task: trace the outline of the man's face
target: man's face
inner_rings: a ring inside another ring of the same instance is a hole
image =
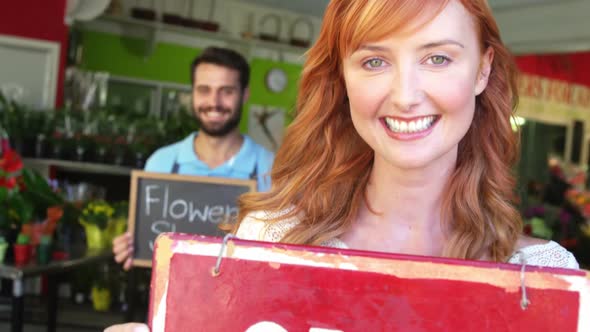
[[[214,64],[206,63],[201,63],[196,68],[194,73],[193,96],[193,109],[200,122],[202,131],[210,136],[221,137],[226,135],[238,127],[241,116],[242,106],[247,97],[248,92],[246,88],[243,92],[239,81],[239,71]]]

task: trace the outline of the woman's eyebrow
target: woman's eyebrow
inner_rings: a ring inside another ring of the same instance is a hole
[[[453,45],[458,46],[462,48],[466,47],[461,43],[457,41],[450,39],[445,39],[443,40],[430,42],[423,45],[418,48],[421,49],[427,49],[434,48],[447,45]]]
[[[455,40],[451,39],[445,39],[441,40],[429,42],[420,46],[419,49],[422,50],[434,48],[447,45],[453,45],[457,46],[461,48],[466,48],[463,44]],[[389,50],[389,47],[383,46],[376,44],[363,44],[355,51],[367,51],[384,52]]]

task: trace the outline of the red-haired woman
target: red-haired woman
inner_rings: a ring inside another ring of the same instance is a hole
[[[510,121],[517,99],[514,66],[509,52],[501,41],[497,25],[485,0],[332,0],[326,10],[319,38],[308,53],[301,79],[296,118],[289,128],[276,156],[271,175],[272,187],[269,192],[248,194],[241,197],[236,236],[247,239],[338,247],[375,251],[517,263],[524,254],[528,264],[560,267],[579,268],[575,258],[557,243],[538,240],[522,236],[522,220],[513,204],[515,182],[510,170],[518,155],[518,138],[511,128]],[[145,325],[128,324],[109,328],[107,332],[130,331]]]
[[[579,268],[573,255],[557,244],[523,236],[521,218],[513,203],[515,182],[511,170],[518,153],[518,138],[511,128],[510,121],[516,102],[515,71],[510,53],[500,39],[498,28],[486,0],[395,0],[381,1],[359,0],[332,0],[327,8],[319,38],[308,53],[301,79],[296,118],[288,130],[273,166],[271,192],[243,195],[240,206],[238,237],[252,239],[376,251],[504,262],[519,262],[520,255],[526,255],[528,264],[559,267]]]

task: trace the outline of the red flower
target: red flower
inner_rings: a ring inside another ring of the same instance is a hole
[[[3,178],[0,178],[0,187],[4,187],[8,189],[14,189],[17,184],[17,179],[14,177],[12,177],[7,179]]]
[[[5,150],[4,154],[0,160],[0,168],[5,172],[9,174],[17,172],[22,169],[23,165],[22,161],[19,155],[13,150]]]
[[[18,172],[23,168],[23,164],[21,159],[19,155],[13,150],[9,148],[7,144],[3,144],[6,142],[0,142],[3,146],[2,155],[0,159],[0,187],[4,187],[10,189],[17,187],[18,183]]]

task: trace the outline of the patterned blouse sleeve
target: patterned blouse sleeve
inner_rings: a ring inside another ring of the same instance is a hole
[[[549,267],[564,268],[579,269],[579,265],[572,253],[571,253],[554,241],[547,242],[549,243],[538,245],[533,245],[522,248],[509,259],[509,263],[519,264],[523,255],[526,260],[527,265],[531,265]]]
[[[270,214],[264,211],[258,211],[249,214],[243,219],[238,229],[236,236],[241,239],[262,241],[271,242],[280,242],[285,235],[295,226],[300,222],[295,218],[288,218],[281,220],[271,222],[267,221],[281,215],[282,214]]]
[[[262,218],[264,215],[260,212],[254,212],[247,215],[242,221],[237,231],[236,236],[241,239],[250,240],[263,241],[263,231],[265,227],[266,222]]]

